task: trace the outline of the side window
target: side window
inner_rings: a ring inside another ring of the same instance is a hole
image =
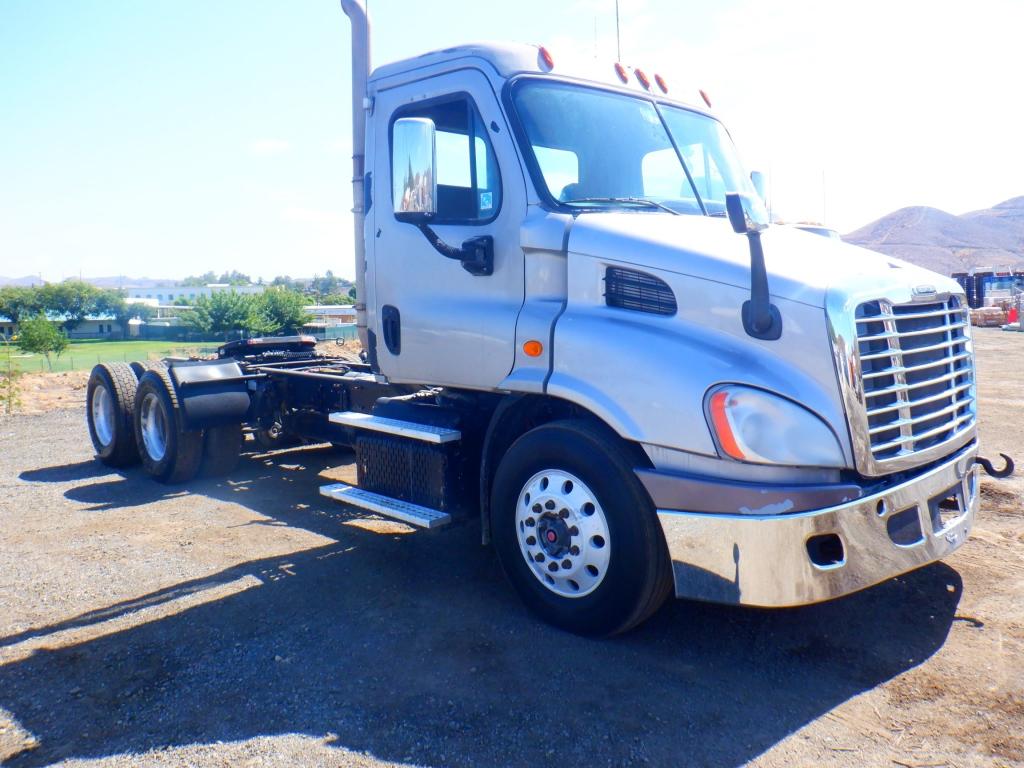
[[[482,223],[492,220],[498,213],[501,203],[501,186],[497,163],[486,127],[472,102],[465,95],[450,100],[436,101],[399,110],[393,117],[422,117],[432,120],[436,129],[437,223]],[[392,169],[392,173],[401,173],[403,169]]]

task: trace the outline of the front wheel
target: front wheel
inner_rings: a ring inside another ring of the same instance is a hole
[[[496,473],[491,496],[491,532],[502,567],[525,604],[548,622],[566,630],[585,635],[606,635],[624,632],[645,620],[660,606],[671,590],[671,571],[667,550],[651,501],[635,475],[624,443],[612,432],[602,426],[579,420],[564,420],[541,426],[520,437],[505,454]]]

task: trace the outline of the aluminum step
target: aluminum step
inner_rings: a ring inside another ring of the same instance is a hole
[[[358,488],[344,483],[337,483],[320,487],[320,492],[323,496],[416,526],[429,529],[441,527],[451,522],[451,516],[447,513]]]
[[[448,428],[354,412],[334,412],[329,415],[329,422],[353,428],[375,431],[435,444],[441,444],[461,440],[460,430]]]

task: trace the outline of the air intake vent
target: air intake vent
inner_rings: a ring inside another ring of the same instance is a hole
[[[638,271],[608,266],[605,277],[605,299],[608,306],[666,316],[674,315],[677,310],[676,299],[670,287],[660,279]]]

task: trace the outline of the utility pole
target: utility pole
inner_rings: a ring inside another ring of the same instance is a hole
[[[619,0],[615,0],[615,9],[616,31],[617,55],[617,61],[621,62],[622,58],[621,53],[620,30],[619,17]]]

